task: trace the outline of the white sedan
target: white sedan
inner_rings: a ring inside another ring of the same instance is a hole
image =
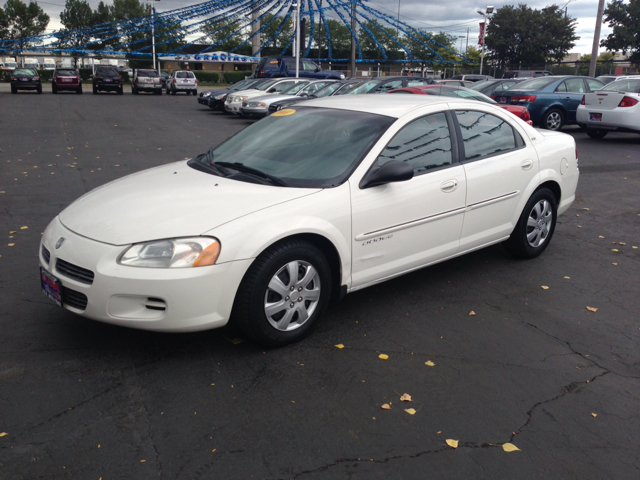
[[[577,108],[577,123],[584,128],[590,137],[598,139],[605,137],[610,131],[640,133],[640,78],[625,77],[608,84],[596,92],[584,94],[581,105]]]
[[[270,115],[198,157],[136,173],[89,192],[61,212],[45,229],[39,253],[42,289],[56,304],[87,318],[139,329],[184,332],[221,327],[231,319],[250,337],[263,345],[279,346],[300,340],[316,326],[330,299],[499,242],[514,255],[530,259],[541,254],[550,244],[558,217],[573,203],[579,175],[577,151],[573,137],[561,133],[537,131],[498,106],[460,99],[429,96],[362,96],[320,98]]]

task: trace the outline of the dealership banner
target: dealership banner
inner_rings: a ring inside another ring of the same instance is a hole
[[[163,61],[193,62],[214,63],[232,62],[237,63],[249,63],[247,64],[258,63],[261,59],[258,57],[253,57],[218,51],[216,52],[185,55],[168,55],[158,54],[159,59]]]
[[[479,36],[478,45],[483,45],[484,41],[485,28],[485,24],[484,22],[480,22],[479,24],[480,28],[480,32]]]

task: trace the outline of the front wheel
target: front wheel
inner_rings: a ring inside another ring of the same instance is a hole
[[[594,139],[601,139],[605,137],[608,133],[609,132],[605,130],[593,129],[590,128],[586,130],[587,135],[591,138]]]
[[[98,90],[94,85],[93,90],[93,94],[98,94]]]
[[[561,129],[564,124],[564,115],[560,110],[556,109],[552,109],[545,114],[542,120],[541,127],[545,129],[553,131],[557,131]]]
[[[313,244],[300,240],[288,240],[271,247],[260,255],[250,267],[240,285],[233,307],[232,320],[254,341],[265,346],[276,347],[283,346],[300,340],[309,334],[317,325],[328,304],[332,288],[332,278],[329,264],[321,251]]]
[[[547,187],[538,190],[530,197],[509,239],[502,243],[505,249],[514,256],[529,259],[539,256],[549,245],[555,229],[557,213],[557,201],[555,196]]]
[[[37,87],[37,92],[38,94],[42,94],[42,87],[40,86]]]

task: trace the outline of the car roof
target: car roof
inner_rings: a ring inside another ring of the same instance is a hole
[[[304,107],[319,107],[355,111],[388,116],[398,118],[417,108],[427,105],[444,104],[456,102],[464,103],[469,102],[469,100],[446,97],[423,95],[372,95],[360,94],[362,95],[332,96],[315,99],[304,102]]]

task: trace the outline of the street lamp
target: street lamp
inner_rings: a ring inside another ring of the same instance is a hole
[[[151,5],[150,4],[151,11],[151,15],[152,23],[151,27],[152,41],[152,46],[153,66],[154,71],[156,68],[155,42],[155,32],[154,28],[155,26],[155,8]],[[146,2],[151,4],[153,2],[158,2],[161,0],[145,0]]]
[[[487,15],[492,15],[494,8],[493,6],[487,6],[486,11],[479,10],[476,12],[482,16],[484,20],[482,34],[481,36],[482,44],[481,56],[480,75],[482,74],[483,66],[485,51],[485,37],[487,25]]]
[[[294,52],[293,52],[296,59],[296,78],[299,78],[300,48],[300,28],[299,22],[300,24],[300,4],[302,0],[298,0],[293,6],[296,7],[295,30],[295,34],[296,36],[294,44],[295,45]]]

